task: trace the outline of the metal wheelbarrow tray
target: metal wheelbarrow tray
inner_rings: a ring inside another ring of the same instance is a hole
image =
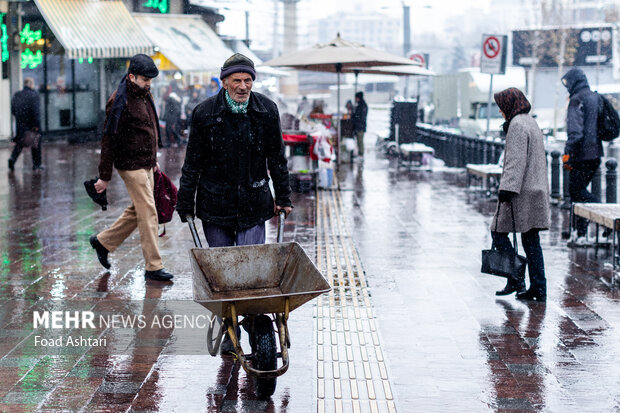
[[[187,220],[196,248],[190,249],[190,260],[193,272],[193,299],[215,315],[218,322],[210,324],[207,334],[207,348],[212,356],[216,356],[225,329],[233,345],[236,357],[246,372],[256,377],[256,392],[259,399],[267,399],[275,392],[276,378],[287,371],[289,363],[288,348],[291,343],[287,324],[289,312],[318,296],[331,290],[330,286],[299,244],[295,242],[282,243],[285,213],[279,210],[278,219],[277,243],[203,249],[192,217],[188,216]],[[246,357],[241,346],[237,332],[240,324],[247,328],[253,353]],[[213,335],[216,324],[224,326],[213,340]],[[277,348],[273,322],[276,324],[280,353]],[[276,358],[282,358],[282,365],[278,367]],[[244,317],[243,321],[238,321],[239,314]],[[268,314],[272,314],[275,319],[270,318]]]
[[[235,305],[236,314],[247,315],[290,312],[317,296],[329,291],[330,286],[299,244],[295,242],[201,249],[191,248],[190,259],[193,271],[193,299],[220,318],[232,317],[231,304]]]

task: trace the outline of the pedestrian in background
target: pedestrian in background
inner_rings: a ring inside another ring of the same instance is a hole
[[[109,269],[108,253],[114,252],[135,229],[139,230],[141,246],[145,262],[145,278],[160,281],[172,280],[173,275],[164,269],[158,246],[158,218],[154,197],[154,170],[160,169],[157,160],[157,149],[161,144],[158,119],[154,103],[150,91],[151,80],[160,74],[152,59],[144,54],[138,54],[131,58],[128,72],[122,79],[117,89],[108,100],[106,107],[106,117],[101,146],[101,158],[99,166],[99,179],[95,184],[96,192],[101,193],[106,189],[112,176],[112,170],[115,166],[127,189],[132,203],[109,228],[89,238],[91,245],[96,251],[99,261],[105,268]]]
[[[251,91],[256,75],[253,61],[238,52],[224,62],[220,76],[224,86],[217,95],[207,99],[196,107],[192,115],[191,132],[184,162],[178,195],[177,210],[183,222],[195,215],[201,219],[209,247],[220,247],[238,245],[263,244],[265,240],[265,223],[282,209],[288,215],[292,209],[290,197],[291,192],[277,105],[262,94]],[[222,344],[221,353],[227,353],[234,349],[227,334],[226,339]],[[269,186],[270,176],[275,190],[275,202]]]
[[[569,192],[572,202],[600,203],[600,199],[587,190],[587,187],[592,180],[601,163],[601,158],[604,154],[602,143],[598,137],[597,124],[599,101],[599,96],[591,91],[585,73],[580,69],[572,67],[562,78],[562,82],[567,89],[570,97],[566,123],[568,137],[564,151],[564,167],[569,170]],[[576,245],[582,245],[586,243],[586,236],[588,221],[581,217],[575,217],[576,232],[572,234],[569,243]]]
[[[344,119],[352,119],[354,108],[353,104],[351,100],[347,100],[346,104],[345,105],[345,110]]]
[[[301,118],[306,117],[310,114],[311,109],[311,105],[309,101],[308,100],[307,96],[304,95],[301,100],[297,108],[297,117],[301,119]]]
[[[537,123],[529,113],[531,109],[530,103],[519,89],[509,88],[494,95],[495,100],[505,120],[503,128],[506,135],[503,170],[500,182],[498,198],[498,209],[491,225],[491,232],[494,246],[500,251],[515,251],[507,235],[512,231],[521,233],[522,245],[526,255],[530,283],[530,287],[526,292],[524,279],[514,281],[509,279],[504,289],[497,291],[496,295],[503,296],[516,292],[517,299],[546,301],[546,283],[543,254],[540,243],[539,232],[550,227],[550,212],[546,157],[544,145],[544,136]]]
[[[11,102],[11,110],[16,120],[16,134],[14,138],[15,146],[8,161],[8,167],[10,171],[14,171],[14,166],[23,148],[24,135],[28,131],[33,131],[38,132],[40,129],[40,101],[39,94],[35,89],[35,83],[33,78],[27,77],[23,81],[24,88],[14,95]],[[43,169],[42,160],[41,138],[31,147],[33,170]]]
[[[206,89],[206,97],[209,97],[214,96],[218,94],[221,88],[220,80],[216,77],[212,77],[209,85]]]
[[[364,135],[366,130],[368,109],[366,102],[365,102],[363,93],[364,92],[360,91],[355,94],[355,99],[356,103],[352,117],[353,121],[353,132],[357,139],[358,155],[363,159],[364,153]]]
[[[166,124],[166,137],[167,139],[166,146],[177,146],[183,142],[181,127],[182,99],[179,93],[179,88],[175,83],[171,83],[169,87],[169,92],[164,100],[165,105],[164,107],[162,119]]]

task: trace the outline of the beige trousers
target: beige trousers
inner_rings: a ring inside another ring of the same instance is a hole
[[[142,250],[145,261],[145,270],[152,271],[162,269],[163,265],[158,246],[158,220],[154,197],[154,178],[152,169],[141,169],[137,170],[117,170],[124,182],[132,202],[132,203],[110,227],[97,235],[98,241],[110,252],[116,250],[137,227],[139,231]]]
[[[356,131],[355,134],[357,139],[358,153],[359,156],[362,157],[364,156],[364,149],[365,151],[364,144],[364,136],[365,132],[361,131]]]

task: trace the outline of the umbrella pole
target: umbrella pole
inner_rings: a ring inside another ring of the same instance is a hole
[[[338,171],[341,159],[340,154],[341,133],[340,106],[340,76],[342,68],[342,64],[337,62],[336,66],[337,78],[337,128],[336,151],[336,168]]]

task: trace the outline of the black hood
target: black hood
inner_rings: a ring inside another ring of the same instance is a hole
[[[572,96],[579,91],[585,88],[590,88],[585,74],[581,69],[576,68],[572,68],[562,77],[563,83],[567,89],[570,96]]]

